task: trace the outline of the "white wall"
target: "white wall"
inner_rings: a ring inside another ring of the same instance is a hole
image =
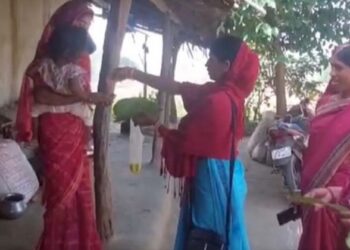
[[[62,4],[66,0],[0,0],[0,107],[8,103],[17,99],[19,92],[22,78],[24,70],[32,59],[39,39],[45,24],[49,17],[58,6]]]

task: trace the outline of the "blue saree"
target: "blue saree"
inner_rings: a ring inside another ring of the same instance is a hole
[[[203,159],[198,164],[193,188],[194,196],[192,207],[192,223],[197,227],[213,231],[223,236],[226,234],[226,220],[227,198],[230,174],[229,167],[230,161],[226,160],[208,159]],[[250,250],[245,221],[244,208],[247,191],[247,187],[245,179],[245,169],[243,163],[237,159],[235,163],[232,195],[231,226],[230,224],[229,245],[228,250]],[[184,250],[187,234],[189,230],[189,224],[190,208],[188,202],[183,204],[180,215],[175,245],[174,250]]]

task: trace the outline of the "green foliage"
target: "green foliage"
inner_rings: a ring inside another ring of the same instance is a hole
[[[273,72],[274,66],[270,60],[263,59],[261,62],[261,66],[262,70],[259,78],[256,84],[255,91],[249,97],[246,101],[246,112],[245,116],[247,121],[258,122],[261,118],[260,109],[262,105],[269,107],[271,98],[274,94],[273,87],[273,76],[274,70]]]
[[[348,21],[350,18],[350,2],[346,0],[301,0],[297,1],[293,0],[261,0],[257,2],[266,8],[266,15],[259,15],[251,6],[246,4],[242,6],[237,10],[233,10],[232,14],[226,21],[223,26],[223,31],[237,34],[241,36],[263,54],[267,53],[272,54],[276,53],[280,49],[283,51],[296,52],[302,54],[306,53],[313,59],[321,60],[327,57],[327,53],[324,49],[327,44],[341,43],[343,39],[350,36],[350,28]]]
[[[264,88],[269,87],[274,88],[273,84],[274,68],[277,62],[283,62],[286,66],[287,70],[286,81],[289,95],[293,95],[302,98],[306,96],[313,97],[318,94],[317,88],[321,82],[314,80],[314,75],[320,73],[328,63],[328,57],[334,45],[344,42],[346,38],[350,37],[350,26],[348,20],[350,20],[350,1],[345,0],[254,0],[257,3],[265,8],[266,13],[262,14],[255,10],[255,8],[248,4],[243,4],[237,9],[233,10],[231,15],[225,21],[220,28],[219,32],[233,34],[240,36],[246,41],[261,55],[261,70],[260,85],[258,84],[256,92],[260,92],[259,88]],[[254,103],[259,107],[262,103]]]
[[[130,120],[133,117],[142,113],[147,115],[151,117],[157,117],[159,113],[159,107],[156,102],[153,101],[146,98],[134,97],[132,98],[126,98],[119,101],[113,106],[113,113],[115,122],[126,121]]]

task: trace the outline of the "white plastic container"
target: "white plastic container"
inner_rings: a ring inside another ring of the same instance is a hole
[[[143,147],[144,137],[139,126],[135,126],[133,121],[130,121],[130,126],[129,147],[129,164],[130,170],[133,174],[137,175],[140,174],[142,167],[142,161]]]

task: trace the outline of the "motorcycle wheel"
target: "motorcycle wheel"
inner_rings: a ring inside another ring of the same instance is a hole
[[[300,189],[301,169],[301,163],[299,159],[294,155],[292,155],[291,159],[288,164],[285,165],[282,170],[286,185],[288,188],[290,192],[298,192]]]

